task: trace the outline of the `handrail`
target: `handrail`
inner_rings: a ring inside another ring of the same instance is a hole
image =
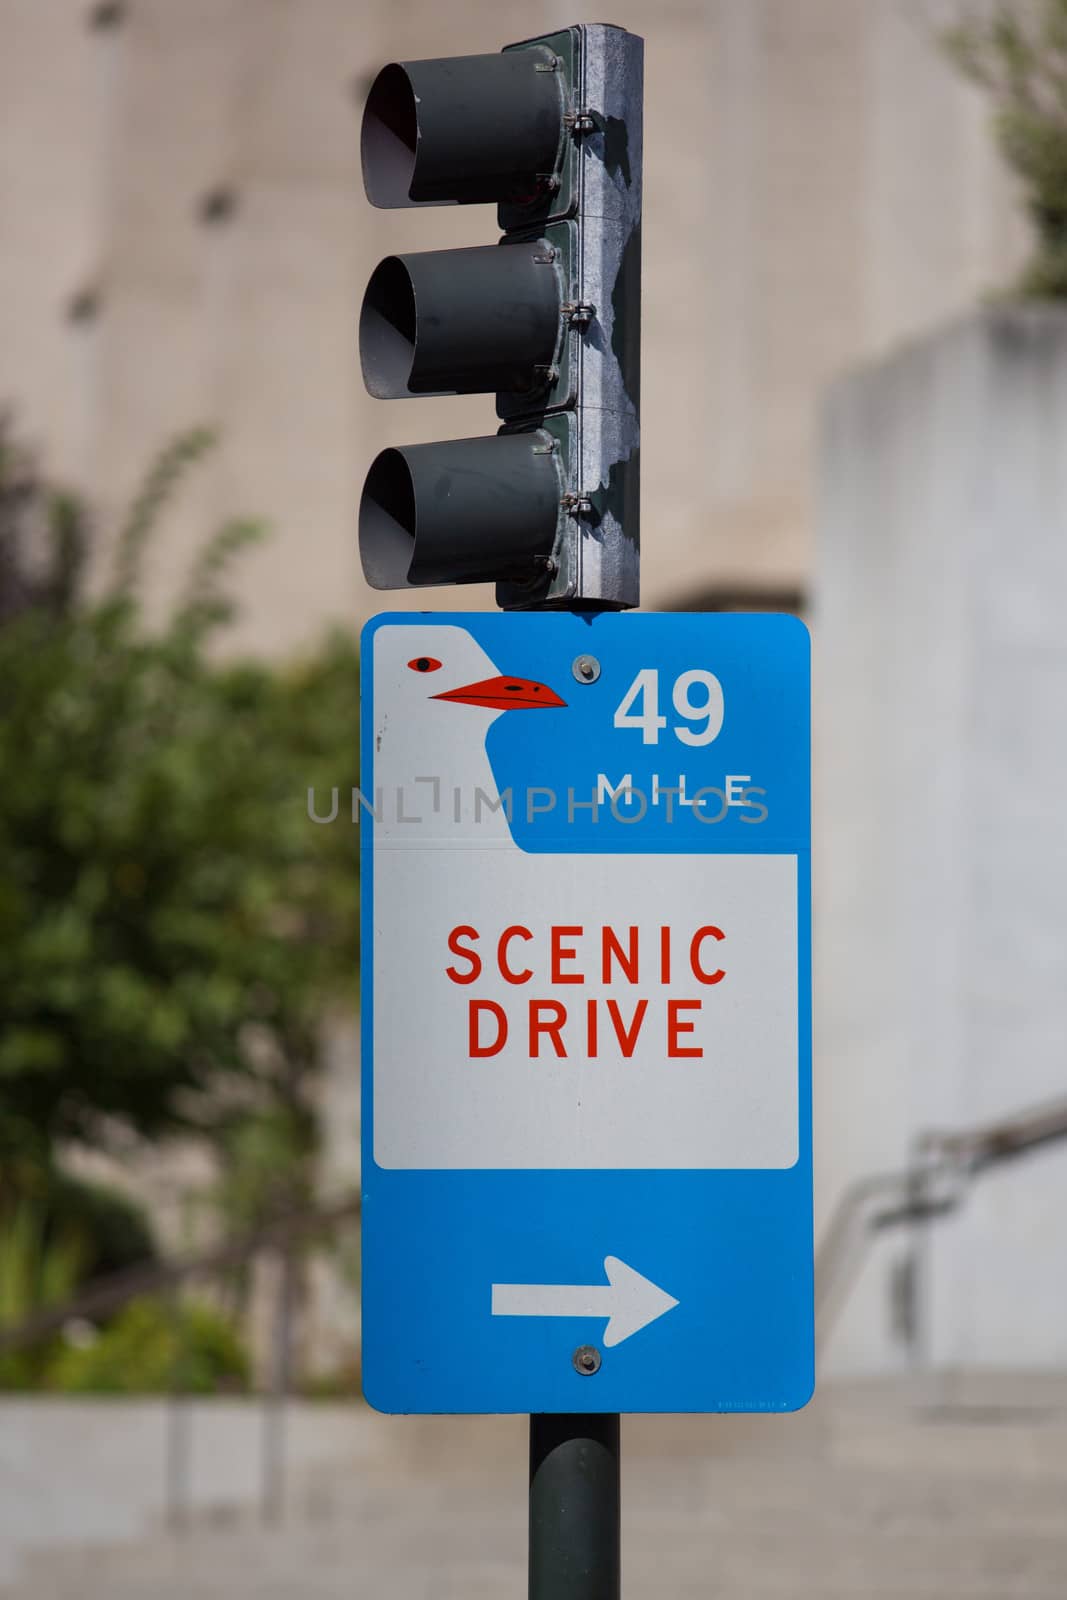
[[[881,1195],[892,1196],[905,1189],[911,1176],[911,1168],[874,1174],[855,1180],[844,1190],[816,1249],[814,1270],[816,1309],[832,1293],[838,1274],[838,1264],[854,1230],[872,1200]]]
[[[206,1276],[244,1264],[266,1248],[280,1249],[359,1214],[359,1196],[350,1196],[331,1205],[283,1215],[257,1228],[237,1236],[200,1255],[168,1262],[152,1262],[122,1270],[95,1281],[60,1306],[39,1310],[15,1327],[0,1327],[0,1355],[32,1345],[61,1330],[72,1319],[91,1319],[120,1309],[134,1298],[178,1287],[190,1278]]]
[[[953,1133],[934,1130],[920,1136],[920,1147],[937,1150],[954,1160],[967,1163],[972,1171],[1027,1153],[1040,1146],[1067,1136],[1067,1099],[1049,1102],[1008,1119],[981,1127]]]
[[[855,1266],[857,1254],[865,1254],[875,1233],[903,1224],[926,1225],[953,1213],[964,1203],[970,1182],[989,1169],[1067,1137],[1067,1100],[1048,1102],[993,1123],[956,1131],[924,1130],[914,1139],[910,1163],[898,1170],[861,1177],[848,1186],[839,1199],[817,1249],[815,1265],[815,1305],[823,1339],[846,1296],[840,1291],[847,1266]]]
[[[817,1249],[815,1259],[815,1312],[820,1343],[826,1338],[874,1234],[898,1223],[931,1221],[954,1212],[962,1201],[960,1169],[946,1162],[920,1164],[915,1162],[898,1170],[858,1179],[847,1187],[837,1205]]]

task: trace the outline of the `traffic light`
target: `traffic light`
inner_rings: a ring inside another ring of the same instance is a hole
[[[360,319],[360,354],[365,386],[377,398],[493,393],[502,427],[492,436],[386,449],[371,463],[358,512],[361,559],[368,583],[380,589],[494,580],[500,606],[632,606],[638,603],[640,257],[642,40],[615,26],[579,25],[487,54],[389,64],[374,79],[362,120],[362,161],[366,196],[378,208],[496,202],[502,239],[484,246],[389,256],[379,264],[368,283]]]

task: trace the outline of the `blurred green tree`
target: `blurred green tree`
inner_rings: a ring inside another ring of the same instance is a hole
[[[67,1393],[134,1394],[165,1392],[177,1381],[183,1393],[202,1394],[243,1391],[249,1386],[249,1358],[237,1330],[217,1309],[205,1302],[187,1300],[174,1310],[153,1299],[132,1300],[98,1336],[79,1342],[59,1342],[40,1378],[41,1387]]]
[[[1020,291],[1031,296],[1067,297],[1067,0],[999,0],[991,9],[980,11],[947,31],[943,39],[951,57],[971,79],[992,93],[995,106],[995,129],[999,145],[1008,163],[1022,181],[1027,206],[1037,232],[1037,245],[1019,284]]]
[[[185,472],[212,444],[204,431],[186,434],[159,457],[116,540],[111,580],[92,596],[84,582],[90,522],[80,502],[41,483],[6,431],[0,432],[0,1132],[0,1192],[23,1189],[18,1173],[48,1166],[59,1140],[101,1141],[116,1126],[153,1138],[181,1129],[200,1130],[234,1147],[241,1118],[270,1115],[302,1131],[308,1129],[307,1080],[319,1065],[323,1015],[335,998],[354,999],[356,963],[356,844],[351,827],[315,825],[307,815],[307,789],[356,784],[358,667],[355,638],[338,632],[314,655],[280,669],[262,663],[218,661],[209,648],[233,611],[223,583],[229,562],[262,531],[249,521],[229,522],[205,545],[168,620],[149,631],[137,597],[143,556],[161,510]],[[286,1183],[265,1186],[270,1210],[287,1199]]]

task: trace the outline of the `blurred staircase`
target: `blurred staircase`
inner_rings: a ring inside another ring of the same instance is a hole
[[[653,1417],[624,1419],[624,1591],[628,1600],[839,1600],[948,1600],[1061,1600],[1067,1592],[1067,1378],[1002,1377],[825,1384],[808,1410],[793,1417]],[[196,1517],[183,1536],[154,1532],[131,1542],[30,1555],[1,1600],[277,1600],[521,1600],[525,1593],[526,1419],[390,1419],[359,1411],[352,1418],[359,1445],[346,1465],[307,1467],[294,1476],[285,1524],[266,1530],[247,1513]]]

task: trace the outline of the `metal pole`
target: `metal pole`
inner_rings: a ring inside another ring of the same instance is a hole
[[[165,1297],[172,1330],[173,1346],[168,1396],[166,1403],[165,1488],[166,1522],[171,1531],[180,1533],[187,1532],[189,1517],[190,1477],[190,1420],[189,1397],[186,1391],[186,1373],[185,1326],[179,1285],[173,1284]]]
[[[262,1495],[261,1510],[262,1520],[268,1525],[278,1523],[284,1514],[286,1479],[286,1409],[291,1389],[292,1337],[296,1282],[296,1262],[293,1248],[283,1246],[278,1257],[279,1271],[273,1330],[272,1371],[264,1408]]]
[[[529,1559],[529,1600],[620,1600],[620,1417],[616,1414],[530,1416]]]
[[[640,230],[642,199],[643,40],[619,28],[597,24],[583,26],[579,104],[593,109],[582,167],[582,268],[578,295],[596,318],[598,306],[614,308],[610,354],[604,339],[584,340],[579,416],[588,410],[598,422],[584,429],[576,482],[583,495],[595,485],[613,485],[597,506],[597,528],[582,531],[587,550],[574,573],[558,575],[559,592],[590,608],[638,604],[640,567],[638,469],[640,366]],[[533,1414],[530,1418],[529,1541],[529,1600],[621,1600],[620,1421],[619,1414]],[[625,181],[609,162],[608,127],[624,131]],[[517,603],[506,584],[498,585],[497,604]],[[526,608],[543,610],[546,599]]]

